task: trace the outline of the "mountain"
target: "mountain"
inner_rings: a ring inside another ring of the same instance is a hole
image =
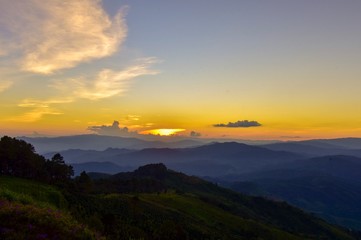
[[[357,149],[361,149],[361,138],[338,138],[334,139],[320,139],[308,140],[307,142],[314,144],[327,144],[333,146],[340,147],[338,148]]]
[[[324,139],[301,141],[287,142],[283,142],[264,145],[261,146],[270,150],[281,151],[285,151],[303,154],[306,154],[311,157],[314,156],[337,155],[349,155],[354,156],[361,157],[361,138],[344,138],[342,139]]]
[[[361,228],[361,208],[359,203],[361,202],[361,158],[357,158],[352,156],[325,156],[299,161],[295,163],[285,165],[281,168],[265,171],[254,172],[249,174],[227,176],[214,180],[237,191],[249,194],[287,201],[291,204],[313,213],[333,223],[360,230]]]
[[[31,144],[35,147],[36,151],[43,154],[50,152],[57,152],[66,150],[70,149],[93,150],[104,150],[108,148],[116,148],[139,149],[148,148],[171,147],[177,148],[182,147],[187,147],[199,145],[203,143],[193,140],[183,140],[172,142],[152,141],[148,141],[136,138],[130,138],[110,136],[98,135],[90,134],[88,135],[76,135],[72,136],[52,137],[20,137],[17,139],[21,139]]]
[[[74,180],[74,187],[64,189],[30,180],[4,176],[0,176],[0,238],[7,239],[65,239],[162,239],[274,239],[281,240],[322,239],[347,240],[358,239],[358,233],[349,231],[329,224],[282,202],[271,201],[257,197],[248,197],[217,186],[195,177],[191,177],[168,169],[163,164],[152,164],[138,169],[133,172],[115,174],[107,179],[87,180],[92,188],[87,188],[86,192],[79,192],[87,182],[78,178]]]
[[[197,147],[183,148],[174,149],[168,148],[148,148],[140,150],[110,149],[103,151],[69,150],[60,152],[64,157],[65,161],[69,163],[102,162],[106,161],[111,162],[123,167],[131,167],[135,168],[147,164],[161,162],[173,169],[184,172],[191,175],[204,176],[219,176],[229,174],[238,174],[273,167],[304,158],[302,154],[291,153],[283,151],[274,151],[260,147],[233,142],[225,143],[213,143]],[[50,157],[55,153],[52,153],[45,156]]]
[[[81,172],[85,171],[88,172],[93,172],[108,173],[113,174],[126,171],[132,170],[135,168],[127,167],[122,167],[115,164],[111,162],[87,162],[85,163],[71,164],[73,168],[75,176],[79,176]]]
[[[122,149],[112,148],[108,148],[102,151],[93,150],[71,149],[63,151],[60,151],[61,155],[65,158],[66,162],[70,164],[76,164],[90,162],[100,162],[107,161],[111,158],[115,156],[135,151],[136,150]],[[53,155],[57,153],[58,152],[49,152],[45,154],[42,155],[47,158],[51,158]]]
[[[248,197],[217,186],[204,180],[167,169],[164,164],[150,164],[139,168],[133,172],[119,173],[112,176],[106,176],[106,179],[94,180],[92,191],[100,196],[110,194],[118,193],[117,198],[125,194],[137,193],[133,199],[138,216],[139,223],[135,225],[142,224],[148,228],[157,222],[153,219],[145,225],[151,215],[161,219],[164,214],[168,215],[168,219],[173,219],[176,215],[178,229],[176,234],[183,234],[187,232],[189,239],[207,239],[211,238],[220,239],[338,239],[356,239],[356,237],[350,236],[343,230],[332,227],[321,220],[296,209],[283,202],[276,202],[257,197]],[[169,230],[176,231],[173,224],[169,223]],[[91,212],[98,212],[92,205]],[[182,239],[187,239],[184,234]]]
[[[260,197],[248,197],[195,177],[171,170],[161,163],[142,166],[132,172],[119,173],[112,175],[92,173],[93,179],[83,172],[75,178],[71,178],[71,168],[63,161],[63,157],[58,153],[49,161],[34,152],[34,148],[24,141],[4,136],[0,142],[1,157],[0,162],[0,239],[170,239],[298,239],[357,239],[359,234],[329,224],[283,202],[266,200]],[[233,144],[206,146],[214,149],[210,154],[217,157],[220,150],[227,149],[232,156],[237,155],[242,148],[246,153],[254,149],[247,146]],[[171,155],[185,150],[142,150],[142,154],[156,151],[159,157],[164,151]],[[204,148],[186,150],[204,153]],[[102,163],[114,167],[113,163],[103,162]]]

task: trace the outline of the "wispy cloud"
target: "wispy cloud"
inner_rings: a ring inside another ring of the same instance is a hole
[[[242,120],[240,121],[234,122],[230,122],[226,124],[223,123],[217,124],[212,125],[215,127],[221,127],[236,128],[240,128],[257,127],[262,126],[259,122],[255,121]]]
[[[18,107],[30,109],[30,110],[25,112],[24,114],[17,116],[14,117],[8,120],[19,122],[34,122],[40,120],[43,116],[48,115],[59,115],[63,114],[63,113],[52,106],[52,105],[56,104],[69,103],[73,101],[72,99],[55,99],[45,100],[29,99],[25,99],[19,103]]]
[[[112,97],[118,95],[118,96],[124,94],[128,90],[131,80],[137,77],[144,75],[153,75],[158,74],[158,71],[150,69],[150,66],[157,61],[155,58],[147,58],[143,59],[139,59],[137,63],[125,69],[120,71],[116,71],[109,69],[104,69],[97,74],[95,78],[88,78],[82,77],[69,79],[64,81],[60,81],[54,82],[53,87],[66,93],[70,93],[73,98],[82,98],[86,99],[95,100]]]
[[[103,9],[99,0],[54,0],[50,1],[36,0],[0,0],[0,36],[2,40],[0,46],[8,51],[0,51],[0,55],[11,54],[15,56],[19,56],[19,62],[23,70],[36,73],[45,74],[51,74],[59,70],[74,67],[80,63],[112,55],[118,50],[119,46],[124,40],[127,33],[127,29],[124,18],[126,8],[122,9],[112,20]]]
[[[98,100],[115,96],[119,96],[125,93],[128,89],[132,79],[144,75],[153,75],[159,72],[150,68],[153,63],[158,61],[154,58],[146,58],[144,59],[138,59],[135,64],[123,70],[115,71],[108,69],[104,69],[97,74],[95,78],[86,78],[82,77],[56,81],[51,84],[50,87],[57,89],[60,97],[47,99],[35,99],[31,98],[22,100],[17,106],[23,108],[31,109],[22,115],[15,117],[9,120],[24,122],[33,122],[39,120],[46,115],[58,115],[63,113],[59,111],[57,105],[73,103],[79,99]],[[129,115],[127,120],[139,120],[139,116],[133,115]]]
[[[13,82],[9,81],[0,81],[0,93],[6,90],[12,86],[13,84]]]

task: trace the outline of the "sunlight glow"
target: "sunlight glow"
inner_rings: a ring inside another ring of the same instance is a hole
[[[164,136],[169,136],[174,135],[179,132],[185,131],[185,129],[152,129],[154,130],[150,130],[142,132],[142,134],[148,134]]]

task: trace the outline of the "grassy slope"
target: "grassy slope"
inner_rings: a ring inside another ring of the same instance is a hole
[[[17,201],[26,204],[31,204],[35,205],[39,207],[49,207],[59,209],[64,209],[67,207],[67,203],[64,197],[60,191],[54,187],[34,181],[25,179],[11,177],[5,176],[0,176],[0,197],[13,201]]]
[[[293,235],[254,221],[241,218],[224,210],[205,203],[196,197],[192,196],[181,196],[177,194],[170,193],[168,194],[144,194],[140,196],[140,199],[146,202],[175,212],[187,220],[187,222],[194,225],[194,229],[198,225],[203,226],[203,230],[213,235],[227,239],[250,239],[258,237],[256,233],[258,231],[260,236],[266,239],[303,239]],[[244,236],[242,237],[236,237],[238,236]]]
[[[278,239],[353,239],[341,231],[322,222],[310,222],[311,225],[319,226],[329,232],[322,237],[308,233],[306,228],[302,227],[291,230],[269,220],[275,215],[267,212],[260,214],[255,208],[269,208],[268,201],[258,199],[255,203],[253,198],[243,197],[243,202],[237,203],[239,198],[232,199],[232,192],[221,189],[207,183],[201,182],[196,178],[188,178],[181,181],[177,178],[171,180],[172,184],[181,186],[183,181],[191,181],[189,187],[183,188],[184,193],[173,191],[157,194],[153,193],[88,195],[80,194],[70,194],[64,195],[57,189],[51,186],[28,180],[8,177],[0,177],[0,197],[1,203],[0,222],[3,226],[0,230],[0,239],[20,239],[24,236],[32,236],[36,239],[37,234],[44,234],[40,231],[45,231],[52,236],[61,235],[65,239],[71,235],[73,239],[82,239],[87,236],[91,239],[97,238],[88,228],[77,223],[74,217],[112,239],[162,239]],[[5,227],[13,237],[15,232],[21,235],[17,238],[7,238],[3,230],[5,221],[11,225]],[[298,213],[288,209],[282,205],[273,211],[283,210],[287,214],[296,214],[295,218],[299,219]],[[69,232],[69,229],[78,229],[78,233]],[[20,211],[22,214],[13,214]],[[44,223],[43,219],[48,219]],[[289,221],[293,219],[292,215]]]
[[[99,235],[89,230],[86,226],[79,223],[65,210],[68,204],[66,200],[60,191],[54,187],[34,181],[12,177],[0,176],[0,239],[91,239],[102,239]]]

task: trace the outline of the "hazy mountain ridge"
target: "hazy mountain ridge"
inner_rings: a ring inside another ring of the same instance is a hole
[[[311,212],[334,223],[357,229],[361,229],[361,208],[359,203],[361,202],[361,158],[350,156],[340,156],[338,155],[313,158],[288,164],[278,169],[254,172],[249,174],[224,176],[213,180],[240,192],[253,195],[269,197],[273,199],[282,199],[296,206]]]
[[[217,176],[234,173],[242,173],[257,170],[268,167],[273,167],[280,164],[304,158],[303,155],[281,151],[274,151],[267,149],[261,147],[232,142],[226,143],[213,143],[198,147],[171,149],[169,148],[150,148],[139,150],[112,149],[99,152],[99,151],[72,150],[61,152],[67,162],[72,164],[90,162],[111,162],[123,167],[131,167],[135,168],[139,166],[156,162],[161,162],[176,170],[184,172],[188,174],[202,176]],[[48,153],[49,156],[55,153]]]
[[[264,145],[262,147],[272,150],[285,151],[297,153],[306,154],[311,157],[314,156],[337,155],[349,155],[354,156],[361,157],[361,138],[341,138],[339,139],[320,139],[316,140],[296,141],[283,142],[275,143]]]
[[[159,141],[145,140],[137,138],[120,137],[90,134],[86,135],[76,135],[72,136],[52,137],[18,137],[21,139],[32,144],[36,148],[37,152],[44,154],[45,153],[57,151],[64,151],[70,149],[93,150],[102,151],[109,148],[117,148],[138,149],[151,148],[174,147],[172,148],[187,147],[200,145],[204,144],[202,142],[190,139],[186,140],[167,141]]]

